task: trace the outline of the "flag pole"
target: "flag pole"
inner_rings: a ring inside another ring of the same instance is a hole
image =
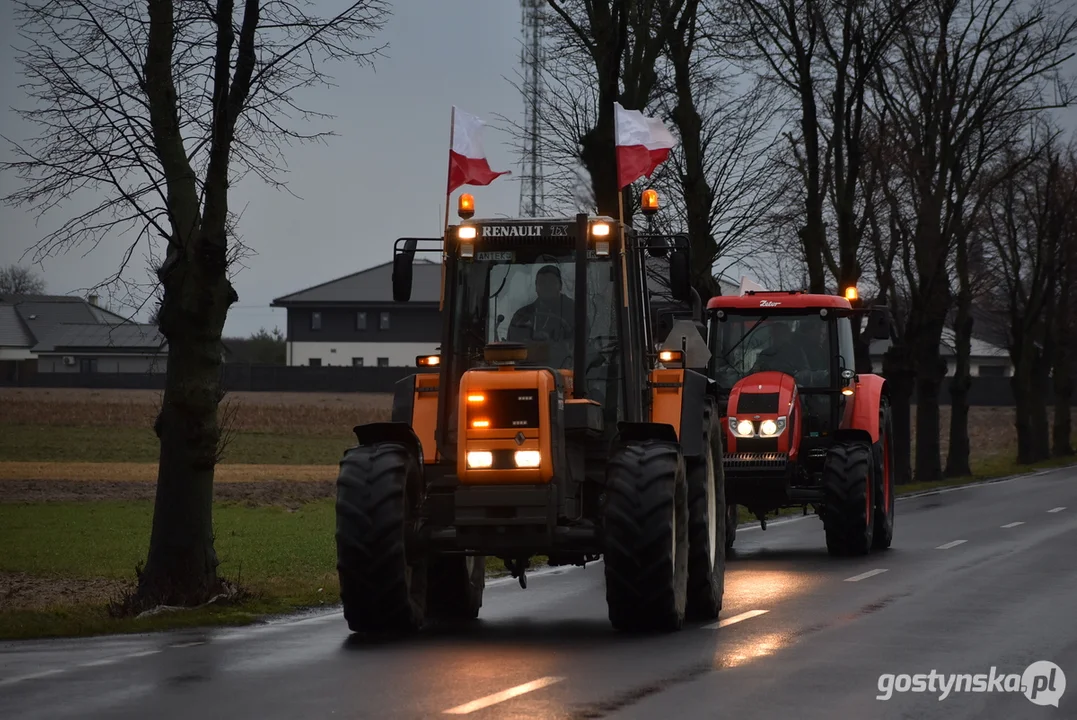
[[[452,164],[452,145],[454,137],[455,127],[455,105],[453,105],[451,110],[450,131],[450,149],[448,166],[447,170],[446,199],[444,218],[444,225],[442,229],[443,234],[447,230],[449,222],[449,208],[451,196],[450,184],[451,180]]]
[[[619,154],[617,150],[618,133],[617,110],[618,103],[614,102],[614,148],[615,172],[618,201],[618,225],[620,237],[620,249],[623,287],[628,289],[627,258],[626,242],[627,238],[624,223],[623,188],[619,187],[620,181]],[[623,303],[626,308],[628,307],[628,295],[625,291]]]

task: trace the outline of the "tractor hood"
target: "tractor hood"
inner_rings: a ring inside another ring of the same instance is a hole
[[[761,453],[780,453],[795,456],[798,436],[799,396],[794,378],[787,374],[774,371],[766,371],[747,376],[735,384],[730,392],[724,425],[728,440],[726,451],[736,453],[754,452]]]

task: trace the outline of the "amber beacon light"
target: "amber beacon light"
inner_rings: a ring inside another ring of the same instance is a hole
[[[474,197],[468,193],[464,193],[459,197],[458,204],[458,213],[459,217],[465,220],[469,219],[474,216],[475,208]]]

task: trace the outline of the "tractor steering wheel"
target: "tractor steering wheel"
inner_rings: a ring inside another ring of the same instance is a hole
[[[536,310],[532,316],[531,326],[533,339],[538,340],[551,340],[551,334],[548,330],[550,324],[549,320],[552,319],[554,325],[559,325],[563,339],[571,339],[572,335],[572,325],[563,317],[549,312]],[[539,323],[539,317],[546,319],[542,322],[540,330]]]

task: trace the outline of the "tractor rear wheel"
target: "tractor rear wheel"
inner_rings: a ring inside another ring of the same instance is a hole
[[[428,574],[426,612],[428,618],[436,620],[472,620],[477,618],[482,604],[482,598],[485,585],[485,556],[445,555],[431,559]]]
[[[623,446],[614,452],[607,469],[607,485],[603,507],[605,579],[609,618],[615,629],[630,631],[673,631],[681,629],[685,617],[687,593],[688,519],[687,490],[683,457],[676,444],[658,440]]]
[[[688,588],[686,616],[695,620],[712,620],[717,618],[721,610],[724,591],[726,520],[724,476],[722,462],[722,446],[718,421],[712,405],[708,404],[704,416],[703,455],[686,461],[689,513]]]
[[[880,406],[880,437],[874,447],[877,495],[874,524],[873,549],[880,550],[888,549],[891,545],[894,531],[895,512],[894,481],[892,459],[892,421],[888,401],[883,397]]]
[[[873,481],[873,470],[874,460],[871,446],[863,442],[838,443],[829,449],[825,459],[822,480],[824,495],[824,513],[823,518],[827,547],[830,554],[839,556],[868,554],[872,548],[874,524]]]
[[[397,442],[349,449],[341,461],[337,483],[336,524],[337,565],[345,620],[352,631],[362,633],[397,634],[417,630],[424,622],[426,594],[426,562],[407,557],[406,537],[418,505],[420,482],[418,463],[412,452]]]

